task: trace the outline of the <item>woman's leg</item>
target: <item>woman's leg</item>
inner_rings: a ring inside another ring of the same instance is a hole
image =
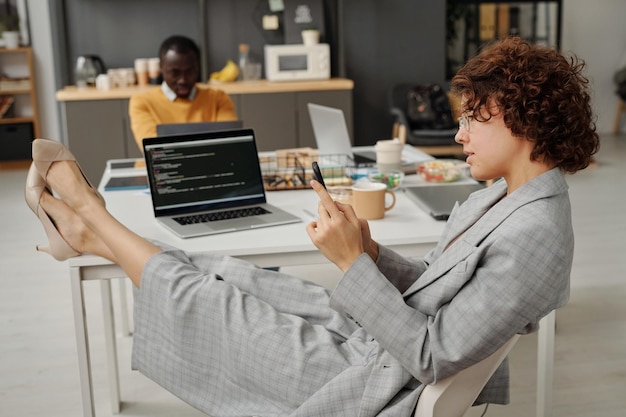
[[[131,232],[113,218],[86,183],[74,162],[61,161],[52,164],[46,179],[50,187],[57,192],[62,201],[46,197],[42,203],[72,247],[106,257],[121,266],[136,284],[133,366],[189,403],[211,414],[224,415],[241,415],[247,412],[273,415],[286,413],[295,408],[328,382],[353,365],[361,366],[376,346],[358,326],[329,308],[326,291],[304,285],[290,289],[290,284],[272,286],[271,281],[288,277],[228,258],[186,254],[181,251],[165,251]]]
[[[97,254],[117,264],[115,257],[109,248],[94,232],[65,202],[54,197],[49,192],[44,192],[41,196],[40,203],[44,210],[53,221],[57,229],[65,241],[73,248],[81,253]]]
[[[99,243],[84,251],[105,257],[121,266],[135,285],[140,286],[142,272],[145,264],[150,257],[161,251],[159,247],[132,232],[114,218],[106,209],[103,204],[85,180],[79,168],[74,161],[59,161],[53,163],[47,173],[46,182],[59,196],[68,207],[73,210],[77,217],[86,228],[83,232],[93,232],[91,243],[99,239]],[[63,234],[63,230],[69,230],[69,225],[51,215],[65,239],[69,238]],[[54,210],[48,197],[41,204],[45,211]],[[57,210],[61,210],[60,206],[56,205]],[[72,246],[79,251],[80,247]]]
[[[354,367],[361,369],[378,347],[356,324],[331,310],[324,294],[297,288],[290,292],[289,284],[272,296],[271,290],[281,287],[281,277],[289,281],[291,277],[254,267],[248,263],[226,257],[188,253],[172,250],[153,256],[146,264],[141,288],[135,291],[135,329],[132,366],[189,403],[211,415],[284,415],[292,411],[325,385],[348,369]],[[249,290],[258,284],[266,283],[269,287],[264,300],[232,284],[237,283]],[[299,313],[291,314],[278,310],[277,306]]]
[[[249,294],[271,305],[280,313],[295,315],[304,319],[310,324],[321,325],[335,334],[337,339],[344,340],[360,327],[354,321],[329,307],[330,297],[330,291],[323,286],[292,276],[278,272],[270,271],[253,271],[245,273],[237,273],[238,270],[248,271],[252,267],[249,262],[234,258],[220,256],[204,253],[187,253],[190,263],[200,271],[204,273],[212,273],[217,275],[226,282],[236,287],[244,293]]]

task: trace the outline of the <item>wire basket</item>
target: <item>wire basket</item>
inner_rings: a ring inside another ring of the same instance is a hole
[[[265,189],[268,191],[301,189],[310,188],[310,180],[314,178],[312,167],[312,161],[318,161],[326,185],[349,185],[353,182],[346,173],[346,168],[351,166],[352,162],[348,155],[335,154],[329,155],[319,155],[317,151],[311,148],[277,150],[275,155],[259,157]]]

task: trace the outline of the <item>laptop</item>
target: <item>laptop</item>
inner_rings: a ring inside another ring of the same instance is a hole
[[[156,126],[157,132],[157,136],[167,136],[180,134],[197,133],[226,130],[237,129],[243,129],[243,121],[239,120],[234,121],[223,121],[201,122],[171,123],[159,124]]]
[[[404,187],[407,196],[434,218],[437,220],[447,220],[457,201],[460,205],[468,198],[471,193],[485,188],[485,185],[478,183],[459,183],[457,184],[435,185],[420,185]]]
[[[181,238],[185,238],[266,227],[299,222],[300,218],[267,203],[253,129],[233,130],[147,138],[143,140],[144,155],[155,218],[161,224]]]
[[[340,109],[324,106],[312,103],[308,103],[308,109],[319,154],[328,156],[333,155],[345,155],[351,161],[354,166],[373,166],[376,162],[376,155],[374,151],[361,151],[353,152],[348,130],[343,111]]]

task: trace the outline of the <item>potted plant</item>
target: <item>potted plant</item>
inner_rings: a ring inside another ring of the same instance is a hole
[[[303,28],[301,32],[302,40],[303,40],[303,44],[308,45],[315,45],[319,43],[320,37],[320,33],[318,29],[314,25],[310,25]]]
[[[15,11],[10,9],[7,4],[7,9],[4,15],[0,15],[0,30],[6,48],[17,48],[19,45],[19,30],[20,20],[19,15],[15,13]]]

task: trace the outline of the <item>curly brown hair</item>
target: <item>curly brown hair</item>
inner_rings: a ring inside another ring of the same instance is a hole
[[[478,55],[470,59],[457,73],[452,81],[452,92],[465,98],[461,111],[470,114],[479,121],[484,121],[499,112],[503,113],[505,124],[516,137],[525,138],[535,143],[530,160],[553,164],[570,173],[586,168],[599,147],[599,137],[596,132],[595,117],[592,112],[588,87],[589,81],[582,73],[585,63],[574,55],[568,59],[552,48],[532,44],[517,37],[510,37],[486,46]]]

